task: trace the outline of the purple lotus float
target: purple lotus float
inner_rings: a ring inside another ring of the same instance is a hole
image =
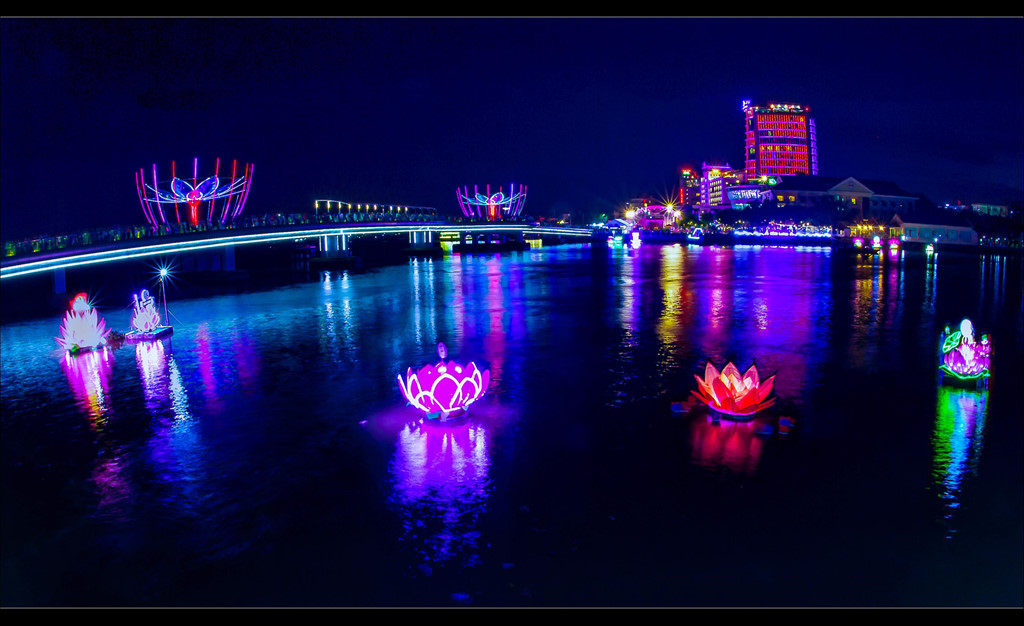
[[[399,387],[409,404],[426,413],[428,419],[436,419],[443,422],[463,415],[469,406],[486,392],[489,382],[489,370],[481,370],[472,362],[465,366],[454,361],[446,361],[447,351],[444,343],[438,343],[438,353],[441,360],[433,365],[427,365],[414,372],[412,368],[408,369],[406,379],[398,376]]]
[[[976,339],[974,327],[970,320],[965,318],[961,323],[958,331],[950,332],[948,325],[945,329],[942,340],[942,359],[940,367],[943,373],[952,376],[952,381],[968,381],[981,382],[989,377],[990,358],[992,346],[986,333],[981,335],[980,339]]]

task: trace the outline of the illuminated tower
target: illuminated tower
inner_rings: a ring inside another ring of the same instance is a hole
[[[679,204],[682,206],[697,206],[700,202],[700,178],[691,167],[683,167],[680,171]]]
[[[810,108],[797,104],[770,103],[764,106],[752,105],[748,99],[741,104],[745,115],[745,175],[748,180],[762,176],[803,174],[818,175],[816,134],[814,120],[808,115]]]

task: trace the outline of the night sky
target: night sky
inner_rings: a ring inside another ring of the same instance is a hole
[[[2,19],[2,25],[2,239],[143,221],[132,173],[155,162],[163,179],[174,159],[180,167],[199,156],[201,169],[212,168],[215,157],[255,164],[246,214],[310,211],[315,198],[431,206],[448,215],[457,215],[456,187],[528,185],[527,215],[597,214],[638,195],[667,196],[677,188],[679,166],[712,162],[743,166],[743,100],[795,102],[809,106],[817,127],[820,175],[889,180],[938,204],[949,201],[1005,203],[1023,198],[1024,19],[910,19],[530,18],[140,19]]]

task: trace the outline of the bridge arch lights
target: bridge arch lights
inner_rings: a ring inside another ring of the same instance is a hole
[[[251,186],[253,167],[252,163],[240,164],[237,160],[231,161],[230,172],[226,166],[222,172],[220,158],[216,159],[212,174],[200,176],[199,159],[193,159],[191,176],[179,177],[175,161],[171,161],[171,180],[159,181],[156,163],[149,173],[142,167],[135,174],[135,181],[141,206],[148,223],[156,230],[173,222],[180,225],[182,221],[196,227],[200,222],[223,225],[231,222],[241,214]],[[172,216],[171,205],[174,211]],[[185,214],[182,220],[183,209]]]
[[[456,190],[460,208],[466,217],[472,219],[483,219],[487,221],[499,221],[517,218],[521,213],[526,197],[527,189],[525,185],[521,185],[517,192],[515,183],[511,183],[509,196],[505,196],[501,187],[496,193],[491,194],[489,183],[485,188],[485,193],[480,193],[478,186],[474,185],[473,195],[469,194],[467,186]]]

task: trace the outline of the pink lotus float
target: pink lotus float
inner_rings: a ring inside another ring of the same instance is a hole
[[[975,331],[973,325],[969,319],[963,319],[958,331],[950,332],[950,328],[946,325],[942,340],[942,360],[940,368],[944,374],[952,375],[954,381],[984,382],[990,375],[989,369],[990,365],[991,345],[989,338],[986,334],[981,335],[980,339],[975,337]]]
[[[96,311],[88,302],[87,293],[78,293],[70,304],[70,309],[66,314],[60,329],[61,336],[55,338],[58,344],[63,348],[74,354],[80,351],[89,350],[106,344],[110,329],[106,328],[105,321],[99,317]]]
[[[694,397],[706,403],[710,409],[719,413],[740,418],[749,418],[759,411],[774,405],[775,397],[768,398],[774,386],[774,375],[761,382],[755,365],[751,365],[749,369],[741,376],[737,367],[730,361],[720,373],[709,360],[706,365],[704,379],[695,375],[700,391],[691,391]]]
[[[398,381],[401,391],[410,404],[427,414],[427,419],[438,419],[445,421],[461,416],[471,404],[477,400],[486,392],[489,382],[489,370],[482,371],[472,362],[465,366],[453,361],[444,362],[448,351],[443,343],[438,343],[438,353],[441,359],[436,365],[426,365],[415,372],[409,367],[405,381],[399,374]]]

